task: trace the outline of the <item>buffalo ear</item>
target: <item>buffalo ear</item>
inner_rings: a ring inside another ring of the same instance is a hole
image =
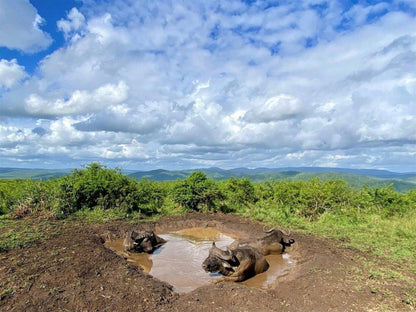
[[[233,255],[231,251],[227,248],[227,251],[225,251],[221,250],[221,252],[219,256],[220,259],[226,261],[230,261],[233,257]]]

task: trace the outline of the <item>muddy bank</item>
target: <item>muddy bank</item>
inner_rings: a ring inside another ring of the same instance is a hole
[[[26,249],[16,249],[0,255],[1,311],[371,311],[413,311],[412,307],[402,299],[408,284],[393,278],[387,283],[374,285],[364,261],[358,259],[375,260],[355,250],[337,247],[334,241],[293,233],[295,244],[286,251],[297,261],[295,268],[277,280],[274,289],[259,289],[236,283],[203,286],[184,294],[177,294],[171,285],[151,276],[105,247],[103,243],[108,238],[120,238],[126,229],[154,229],[158,233],[166,233],[194,227],[211,227],[223,232],[240,237],[254,237],[262,235],[263,225],[233,215],[211,214],[190,214],[184,216],[163,218],[155,223],[136,224],[132,225],[125,222],[114,222],[96,225],[70,223],[62,225],[61,234],[37,246]],[[402,272],[407,275],[412,272]]]
[[[149,274],[173,286],[174,291],[180,293],[186,293],[211,283],[222,276],[219,274],[207,273],[202,269],[201,265],[208,255],[213,242],[215,242],[217,247],[225,250],[237,237],[232,237],[211,227],[193,227],[167,233],[159,233],[158,236],[162,238],[167,242],[150,254],[146,253],[132,253],[124,251],[123,238],[106,240],[104,246],[108,248],[138,267],[142,268],[144,272]],[[276,281],[278,277],[286,275],[295,267],[296,262],[289,253],[282,254],[272,254],[265,256],[269,266],[267,271],[257,275],[241,283],[247,286],[263,289],[274,289],[276,285]]]

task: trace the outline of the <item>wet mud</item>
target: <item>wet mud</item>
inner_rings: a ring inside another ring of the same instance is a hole
[[[127,253],[123,251],[123,239],[118,239],[105,242],[105,246],[127,259],[127,261],[143,269],[144,272],[172,285],[177,293],[186,293],[204,285],[208,285],[213,280],[220,277],[220,275],[205,272],[200,266],[208,254],[214,240],[219,248],[224,249],[234,241],[237,237],[234,235],[225,234],[211,227],[195,227],[164,234],[157,234],[167,241],[164,245],[155,250],[152,254],[140,253]],[[276,281],[279,277],[287,274],[295,265],[296,261],[292,259],[288,253],[284,254],[275,254],[265,256],[270,265],[269,269],[265,272],[243,282],[242,284],[252,287],[264,289],[274,289],[276,285]]]

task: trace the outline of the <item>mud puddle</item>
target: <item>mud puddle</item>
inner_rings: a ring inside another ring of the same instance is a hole
[[[167,234],[157,234],[161,237],[168,241],[152,254],[140,253],[125,253],[123,250],[123,239],[114,240],[105,242],[105,246],[124,257],[130,262],[142,268],[144,271],[161,280],[167,282],[173,286],[175,291],[181,293],[189,292],[197,288],[210,283],[210,280],[220,278],[220,274],[210,274],[205,272],[201,267],[202,263],[208,255],[212,242],[215,241],[218,247],[224,249],[233,242],[235,238],[224,234],[213,228],[190,228]],[[288,273],[295,263],[287,253],[283,255],[271,255],[265,256],[271,267],[266,271],[242,283],[248,286],[265,289],[274,288],[277,278]]]

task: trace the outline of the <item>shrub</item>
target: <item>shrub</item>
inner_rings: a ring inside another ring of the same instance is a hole
[[[192,173],[189,177],[179,182],[174,188],[172,192],[173,200],[184,208],[197,211],[205,210],[210,211],[210,210],[215,211],[216,209],[215,201],[224,198],[213,180],[207,178],[203,172],[197,171]]]
[[[91,209],[97,207],[104,209],[117,208],[121,208],[126,211],[138,211],[137,203],[133,200],[136,196],[131,196],[137,191],[136,186],[137,182],[125,176],[117,169],[111,170],[96,163],[92,163],[83,170],[74,170],[71,175],[60,178],[60,208],[63,214],[66,214],[85,209]]]
[[[251,204],[254,204],[257,200],[255,193],[255,188],[248,178],[238,179],[233,177],[221,183],[220,184],[221,190],[224,196],[225,201],[221,210],[226,212],[230,212],[235,211],[242,208],[247,207]]]

